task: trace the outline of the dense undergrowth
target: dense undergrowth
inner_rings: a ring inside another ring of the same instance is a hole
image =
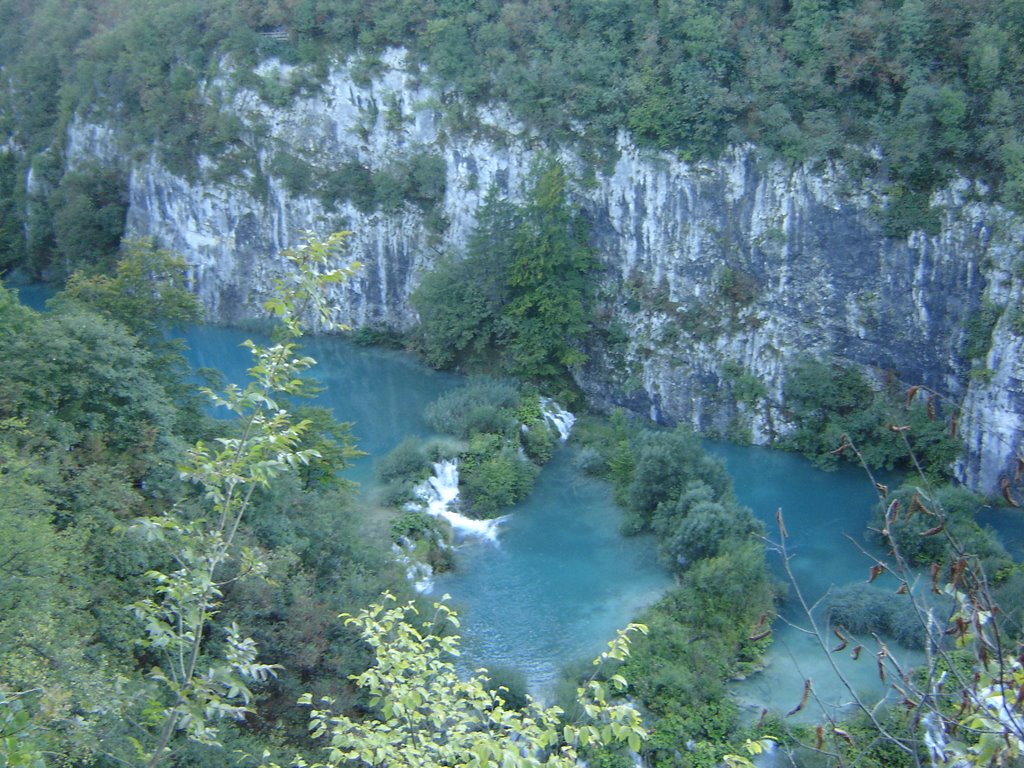
[[[178,477],[187,444],[235,436],[229,423],[204,417],[196,391],[181,378],[185,367],[179,351],[163,340],[152,350],[136,335],[161,322],[189,320],[195,307],[172,266],[156,287],[134,268],[144,255],[151,267],[158,259],[144,249],[129,256],[116,279],[77,280],[76,289],[57,296],[44,314],[24,308],[8,290],[0,288],[0,355],[6,371],[0,382],[0,687],[4,694],[2,734],[33,742],[53,764],[107,765],[122,759],[134,762],[149,745],[145,736],[164,701],[150,675],[160,651],[141,642],[142,626],[129,609],[153,593],[149,572],[174,570],[173,551],[126,531],[135,520],[171,509],[194,516],[204,503],[195,488]],[[301,691],[331,694],[346,708],[366,706],[344,679],[367,664],[367,650],[334,619],[341,607],[362,608],[386,589],[409,594],[403,574],[363,520],[350,484],[336,474],[352,451],[349,433],[322,413],[312,413],[299,450],[314,449],[331,467],[315,461],[252,495],[248,517],[238,531],[239,546],[255,553],[266,570],[264,579],[249,579],[237,562],[222,587],[223,599],[210,633],[214,638],[234,622],[251,632],[263,656],[283,665],[275,681],[263,689],[249,727],[220,724],[225,749],[255,753],[279,743],[301,744],[305,737],[305,715],[293,705]],[[224,752],[183,744],[174,764],[221,765]],[[34,718],[8,734],[11,701]],[[136,300],[148,306],[142,315],[132,310]],[[131,328],[117,316],[142,323]]]
[[[578,459],[582,470],[610,480],[616,497],[626,512],[625,531],[655,533],[658,554],[677,578],[677,585],[639,618],[651,629],[648,635],[635,641],[632,654],[621,669],[636,696],[653,716],[653,734],[643,753],[652,766],[714,765],[748,736],[739,723],[739,710],[727,692],[727,681],[755,669],[769,640],[767,630],[774,615],[775,586],[767,573],[761,525],[733,496],[731,482],[722,463],[704,453],[699,436],[683,426],[670,431],[645,428],[619,413],[608,420],[587,419],[578,424],[575,433],[582,446]]]

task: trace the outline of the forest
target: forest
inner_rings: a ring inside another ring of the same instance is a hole
[[[294,703],[329,698],[331,709],[361,721],[378,710],[376,697],[352,685],[382,639],[368,618],[384,611],[374,600],[414,598],[403,569],[389,550],[389,537],[436,537],[437,527],[407,511],[385,532],[375,525],[342,472],[356,449],[346,428],[321,411],[289,403],[314,385],[300,374],[316,362],[297,351],[303,327],[290,292],[349,276],[349,271],[310,269],[267,308],[283,319],[271,345],[253,344],[249,384],[200,394],[187,380],[179,343],[164,336],[165,328],[197,319],[195,300],[181,285],[181,261],[138,242],[126,248],[112,276],[75,275],[42,314],[19,305],[14,292],[3,291],[3,357],[12,374],[4,379],[2,542],[4,588],[1,741],[5,765],[221,764],[226,753],[249,754],[252,764],[287,763],[317,747],[305,738],[307,711]],[[621,420],[594,433],[617,454],[589,459],[590,471],[605,475],[612,466],[637,530],[657,530],[689,579],[654,615],[658,643],[616,641],[599,676],[581,675],[587,716],[567,719],[554,709],[542,715],[556,731],[537,736],[546,754],[620,761],[646,737],[635,709],[607,701],[627,671],[638,696],[686,718],[674,727],[677,739],[698,738],[716,755],[742,740],[734,707],[720,711],[724,675],[757,652],[743,638],[754,613],[770,611],[772,598],[761,547],[748,537],[758,526],[731,498],[724,468],[704,456],[696,434],[646,431]],[[465,491],[478,514],[509,506],[530,487],[503,496],[507,474],[528,462],[497,446],[510,439],[541,463],[552,453],[543,425],[523,431],[518,424],[537,422],[536,391],[481,381],[438,401],[428,415],[441,431],[468,439]],[[692,651],[716,663],[685,686],[664,690],[658,681],[668,642],[714,616],[721,631]],[[514,679],[487,687],[472,695],[485,697],[492,716],[531,717],[540,711]],[[405,444],[377,464],[382,479],[393,481],[420,473],[424,460]],[[455,701],[466,695],[461,683],[427,668],[420,686],[454,685]],[[334,617],[339,608],[363,612],[363,639]],[[306,258],[333,256],[341,237],[295,251]],[[207,416],[203,396],[233,413],[233,423]],[[386,613],[403,627],[410,608]],[[714,727],[701,712],[717,711]],[[457,639],[444,634],[441,651]]]
[[[600,164],[623,129],[642,143],[694,159],[714,157],[729,145],[752,143],[769,156],[795,162],[836,158],[862,173],[883,173],[891,188],[884,221],[891,234],[936,227],[928,194],[959,173],[984,180],[994,198],[1015,209],[1024,208],[1024,85],[1020,47],[1024,34],[1024,13],[1014,0],[784,0],[513,2],[295,0],[291,2],[262,2],[2,0],[0,65],[9,84],[0,97],[0,132],[7,137],[0,155],[0,266],[25,265],[33,274],[74,261],[83,241],[109,242],[124,184],[112,171],[63,179],[59,157],[67,128],[74,118],[118,123],[127,155],[157,149],[171,168],[185,170],[196,155],[244,156],[236,122],[220,109],[238,85],[256,87],[267,101],[281,105],[316,88],[331,63],[357,54],[370,74],[380,51],[393,46],[405,48],[440,92],[439,106],[453,130],[473,130],[472,107],[500,103],[547,139],[580,143]],[[267,57],[309,65],[297,79],[282,83],[253,74],[250,66]],[[57,193],[29,201],[23,180],[27,165]],[[28,206],[34,208],[29,232],[22,231]]]
[[[269,343],[252,343],[253,364],[245,386],[197,385],[171,329],[202,320],[180,259],[148,242],[123,241],[128,164],[65,166],[64,143],[75,120],[117,124],[124,158],[153,153],[186,176],[198,157],[226,158],[220,171],[231,175],[251,152],[224,106],[242,86],[280,108],[318,89],[331,64],[355,57],[357,76],[371,77],[387,48],[403,47],[439,95],[437,109],[447,130],[473,132],[476,107],[502,104],[546,142],[571,144],[596,167],[608,161],[623,130],[641,145],[693,161],[715,158],[732,145],[753,145],[762,159],[793,164],[832,161],[887,181],[882,227],[891,237],[938,227],[930,194],[960,174],[982,181],[990,200],[1024,213],[1024,7],[1015,0],[521,0],[517,2],[296,0],[284,1],[0,0],[0,277],[51,281],[59,291],[43,313],[26,308],[0,286],[0,757],[0,766],[397,765],[587,765],[740,766],[778,742],[805,765],[917,766],[948,759],[975,765],[1010,764],[1024,751],[1019,645],[1024,614],[1024,571],[973,517],[983,500],[949,482],[960,449],[954,409],[935,392],[871,380],[854,367],[805,356],[787,372],[785,396],[793,428],[782,444],[826,467],[847,459],[862,467],[880,497],[869,535],[888,556],[871,564],[869,579],[891,579],[899,602],[858,587],[831,595],[827,624],[813,628],[826,655],[850,651],[851,635],[875,636],[875,661],[903,698],[896,706],[856,706],[849,720],[804,727],[771,713],[749,723],[729,694],[728,682],[758,670],[780,602],[803,599],[767,569],[767,550],[786,553],[785,522],[768,531],[736,500],[728,475],[688,427],[659,428],[617,412],[582,417],[574,438],[580,469],[607,482],[624,514],[624,534],[651,536],[676,585],[611,642],[594,667],[567,670],[558,708],[528,700],[520,679],[455,674],[458,616],[448,605],[418,598],[390,547],[403,541],[435,569],[452,566],[443,525],[403,508],[435,459],[458,454],[467,508],[489,518],[528,496],[555,443],[539,411],[544,396],[587,409],[575,380],[598,311],[589,224],[568,201],[566,169],[552,159],[538,164],[520,203],[490,192],[462,252],[444,254],[410,299],[422,322],[403,338],[355,337],[398,344],[433,367],[487,375],[435,403],[427,417],[443,441],[404,443],[376,464],[391,512],[386,526],[372,516],[344,471],[359,449],[347,426],[301,399],[314,390],[315,362],[300,351],[309,323],[331,327],[324,286],[352,279],[358,267],[335,268],[345,236],[323,234],[290,251],[296,280],[280,279],[265,309],[276,325]],[[409,205],[428,211],[444,193],[436,158],[418,154],[370,177],[357,165],[334,169],[328,182],[362,211]],[[886,642],[929,647],[935,654],[922,672],[893,669]],[[266,58],[305,66],[287,83],[258,76],[251,67]],[[307,168],[281,160],[277,171],[295,190],[311,187]],[[753,400],[765,396],[761,382],[737,369],[732,385]],[[720,278],[721,295],[744,296],[743,276]],[[874,480],[878,468],[905,472],[900,488]],[[210,402],[232,414],[229,422],[209,417]],[[814,694],[809,680],[796,713]]]

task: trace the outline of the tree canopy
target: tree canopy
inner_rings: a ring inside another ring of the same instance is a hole
[[[597,263],[587,243],[587,227],[582,215],[571,206],[565,169],[550,161],[535,169],[533,182],[522,204],[512,203],[490,190],[464,254],[453,254],[424,279],[411,298],[421,317],[416,342],[428,363],[438,367],[460,366],[469,370],[491,368],[532,382],[542,382],[562,402],[573,399],[569,370],[587,360],[580,341],[588,329],[593,296],[589,278]]]
[[[225,106],[236,86],[251,86],[268,102],[282,107],[299,94],[314,92],[331,62],[353,56],[364,74],[373,71],[375,57],[388,47],[405,47],[439,91],[439,108],[464,129],[474,106],[501,102],[548,140],[579,140],[599,153],[614,147],[618,132],[626,128],[638,142],[695,159],[715,157],[728,144],[753,143],[771,156],[791,161],[841,157],[853,168],[885,175],[891,183],[886,222],[892,235],[936,225],[928,206],[929,192],[958,172],[989,182],[999,200],[1024,210],[1024,56],[1024,16],[1015,0],[826,0],[699,2],[692,0],[608,0],[426,3],[410,0],[366,4],[355,0],[303,0],[285,3],[110,0],[1,1],[0,65],[7,84],[0,97],[0,210],[6,213],[0,232],[0,264],[13,260],[41,271],[56,254],[74,259],[112,235],[120,183],[116,179],[60,181],[60,169],[44,169],[63,148],[66,128],[75,116],[119,126],[126,158],[139,148],[154,148],[170,166],[186,174],[200,151],[228,167],[249,164],[257,149]],[[345,170],[341,192],[368,206],[391,205],[399,191],[421,203],[436,199],[439,188],[427,161],[373,182],[358,167]],[[25,239],[7,225],[7,217],[23,218],[29,203],[54,221]],[[267,57],[302,66],[286,83],[256,75],[250,67]],[[309,168],[282,160],[281,175],[299,188],[308,182]],[[30,194],[24,176],[33,164],[35,182],[46,181]]]

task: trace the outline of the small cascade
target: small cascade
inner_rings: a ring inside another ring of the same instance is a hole
[[[924,742],[929,754],[931,765],[935,768],[939,765],[947,762],[946,753],[947,742],[943,725],[934,712],[928,712],[921,720],[924,732]]]
[[[420,594],[433,592],[434,581],[433,580],[434,574],[432,566],[418,560],[413,553],[415,547],[414,543],[405,537],[401,537],[400,541],[392,545],[392,550],[397,561],[405,567],[407,580],[413,584],[415,590]]]
[[[563,409],[553,400],[549,398],[541,397],[540,401],[542,414],[546,423],[553,427],[557,431],[559,435],[560,442],[565,442],[568,438],[570,434],[576,418],[572,413]]]
[[[508,519],[508,515],[493,519],[481,520],[469,518],[451,509],[451,505],[457,500],[459,494],[457,461],[453,459],[433,463],[434,475],[415,489],[415,493],[422,502],[421,509],[428,514],[446,520],[456,533],[465,536],[471,536],[497,542],[498,526]]]

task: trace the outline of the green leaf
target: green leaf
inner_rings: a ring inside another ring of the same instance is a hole
[[[641,746],[641,738],[636,732],[632,732],[628,734],[627,740],[629,748],[634,752],[639,753]]]

